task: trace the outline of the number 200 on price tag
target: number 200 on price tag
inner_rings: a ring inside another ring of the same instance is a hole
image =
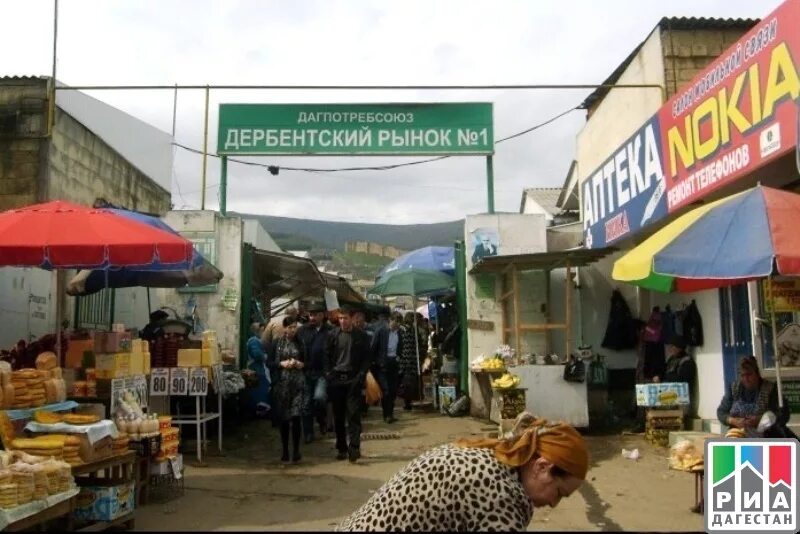
[[[192,368],[189,379],[189,395],[194,396],[204,396],[208,394],[209,378],[209,373],[208,368],[200,367],[202,368]]]

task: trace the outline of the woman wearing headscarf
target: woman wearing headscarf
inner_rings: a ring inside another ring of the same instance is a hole
[[[465,440],[435,448],[422,455],[393,477],[360,508],[338,526],[338,531],[457,531],[523,531],[527,529],[536,507],[556,507],[562,498],[570,496],[582,484],[588,469],[588,453],[585,441],[574,428],[564,423],[550,424],[528,413],[523,413],[518,417],[510,438]]]
[[[771,410],[776,416],[777,422],[764,433],[764,437],[795,437],[786,425],[790,417],[790,410],[784,398],[783,408],[779,407],[777,387],[774,383],[761,377],[757,361],[753,356],[745,356],[739,360],[739,379],[728,388],[717,410],[717,414],[721,423],[728,426],[744,430],[747,437],[761,437],[756,429],[764,413]]]
[[[283,335],[275,343],[270,355],[269,366],[275,376],[273,390],[273,409],[277,420],[279,424],[282,444],[282,454],[281,461],[297,463],[301,460],[300,449],[303,410],[306,403],[307,390],[304,369],[306,357],[306,350],[304,345],[297,335],[298,321],[297,317],[287,317],[283,321]],[[292,453],[290,459],[289,450],[289,442],[290,430],[292,439]]]
[[[420,399],[420,382],[419,371],[421,364],[417,356],[417,346],[415,342],[414,319],[413,313],[408,313],[403,320],[405,326],[400,328],[400,332],[402,349],[398,357],[398,364],[400,380],[399,396],[403,398],[404,402],[404,409],[407,411],[412,409],[412,402],[416,401]]]

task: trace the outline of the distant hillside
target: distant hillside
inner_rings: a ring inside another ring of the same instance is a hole
[[[285,249],[335,248],[343,251],[346,241],[364,240],[397,247],[404,250],[412,250],[426,246],[450,246],[458,239],[463,239],[464,220],[442,223],[411,225],[394,225],[320,221],[269,216],[231,213],[231,214],[259,220],[280,246]],[[284,242],[293,246],[284,247]]]

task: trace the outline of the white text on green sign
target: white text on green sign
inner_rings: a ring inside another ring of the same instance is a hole
[[[247,154],[296,155],[300,154],[365,155],[492,154],[494,144],[492,110],[492,103],[439,103],[435,104],[304,104],[295,105],[271,104],[221,104],[219,114],[218,153],[222,155]]]

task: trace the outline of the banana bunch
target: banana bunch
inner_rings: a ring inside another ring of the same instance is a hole
[[[745,431],[741,429],[737,428],[730,428],[726,434],[724,438],[734,438],[739,439],[746,438],[747,436]]]
[[[505,365],[502,358],[494,357],[484,360],[481,364],[481,369],[488,371],[495,371],[504,369]]]
[[[499,389],[506,389],[518,387],[520,383],[520,377],[510,373],[506,373],[499,378],[492,381],[492,387]]]

